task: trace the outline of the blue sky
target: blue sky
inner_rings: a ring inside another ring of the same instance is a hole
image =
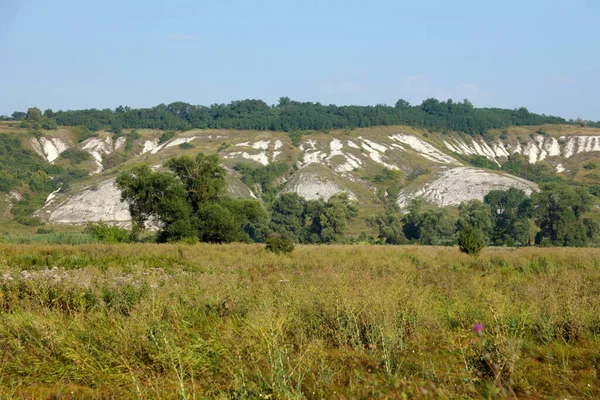
[[[0,0],[0,115],[34,106],[44,109],[114,108],[119,105],[145,107],[177,101],[208,105],[246,98],[260,98],[273,105],[281,95],[297,100],[339,104],[392,104],[401,97],[417,105],[426,97],[468,99],[478,106],[513,108],[524,106],[535,112],[600,121],[600,0],[409,1],[389,0],[266,0],[172,1],[132,0],[76,1]]]

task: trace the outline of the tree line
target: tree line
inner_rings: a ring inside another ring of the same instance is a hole
[[[227,104],[214,104],[210,106],[194,105],[183,102],[164,104],[149,108],[134,108],[119,106],[115,110],[107,109],[102,110],[94,109],[58,111],[47,110],[42,114],[38,108],[31,108],[26,112],[16,112],[11,115],[16,120],[31,120],[38,125],[43,124],[50,127],[54,124],[69,126],[83,126],[92,131],[108,128],[119,134],[123,128],[131,129],[144,128],[170,130],[184,130],[200,128],[283,131],[287,132],[306,131],[327,131],[333,129],[348,129],[390,125],[405,125],[443,132],[456,131],[473,135],[484,134],[491,129],[501,129],[512,126],[568,123],[564,118],[530,113],[525,107],[513,110],[496,108],[475,108],[466,98],[463,102],[442,101],[432,98],[426,99],[419,105],[412,105],[402,98],[392,106],[380,104],[373,106],[347,106],[325,105],[319,103],[294,101],[287,97],[281,97],[276,105],[269,106],[265,101],[252,99],[236,101]]]
[[[584,187],[572,187],[563,184],[549,183],[543,185],[540,191],[527,196],[523,191],[514,188],[490,191],[482,201],[474,200],[460,204],[457,217],[452,218],[446,209],[425,209],[424,201],[420,198],[415,199],[410,203],[406,214],[402,215],[396,210],[390,210],[385,214],[369,218],[369,223],[377,230],[379,242],[391,244],[403,244],[414,243],[426,245],[448,245],[469,243],[476,250],[488,245],[501,246],[526,246],[534,244],[544,246],[571,246],[582,247],[596,242],[600,228],[598,221],[589,214],[597,200]]]

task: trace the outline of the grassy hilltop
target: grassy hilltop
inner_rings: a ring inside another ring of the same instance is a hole
[[[600,249],[487,249],[477,259],[459,253],[456,248],[391,246],[374,248],[370,246],[299,246],[289,257],[266,253],[260,245],[139,245],[30,246],[0,246],[0,394],[7,398],[375,398],[463,398],[467,397],[592,398],[600,397],[600,315]]]

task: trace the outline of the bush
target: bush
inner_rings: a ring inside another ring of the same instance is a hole
[[[160,137],[159,140],[159,144],[162,144],[173,138],[175,135],[175,131],[171,130],[167,130],[169,131],[165,131]]]
[[[116,226],[111,226],[104,223],[99,223],[97,224],[88,224],[84,232],[89,234],[93,237],[97,239],[101,242],[108,243],[124,243],[129,241],[130,236],[128,231],[124,229],[120,228]]]
[[[265,245],[266,243],[265,250],[278,254],[287,254],[291,253],[294,249],[294,243],[290,240],[286,238],[283,238],[279,236],[275,236],[269,235],[265,240]]]
[[[179,148],[185,150],[189,149],[193,149],[194,147],[194,145],[190,143],[186,142],[179,144]]]
[[[476,255],[487,245],[485,235],[482,231],[478,229],[474,229],[470,226],[466,226],[460,233],[458,239],[458,243],[460,251],[467,254],[472,255]]]
[[[588,170],[596,169],[598,166],[598,164],[594,162],[589,162],[583,167]]]
[[[61,157],[68,160],[74,165],[78,165],[82,162],[90,159],[90,153],[89,153],[85,151],[74,149],[68,149],[66,150],[60,154],[60,158]]]

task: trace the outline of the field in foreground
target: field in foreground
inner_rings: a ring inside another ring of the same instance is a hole
[[[267,253],[260,245],[90,245],[74,246],[0,245],[0,396],[7,398],[335,398],[463,398],[467,397],[600,398],[600,249],[488,249],[475,258],[460,254],[456,248],[371,246],[299,246],[290,257]]]

